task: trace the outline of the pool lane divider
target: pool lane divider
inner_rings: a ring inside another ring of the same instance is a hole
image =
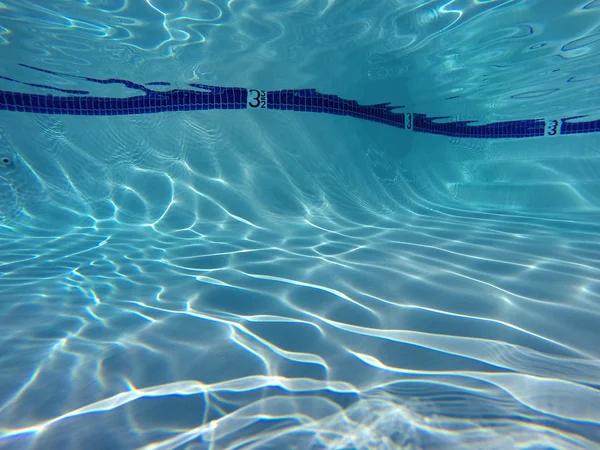
[[[174,89],[166,91],[152,89],[153,86],[170,86],[169,82],[152,82],[144,85],[121,79],[101,79],[61,73],[20,64],[24,67],[50,74],[80,79],[99,84],[121,84],[130,89],[141,91],[141,95],[122,98],[90,96],[88,91],[63,89],[55,87],[24,82],[4,76],[0,78],[25,85],[57,91],[61,94],[34,94],[0,90],[0,110],[41,114],[103,116],[142,114],[183,111],[244,109],[275,110],[321,113],[352,117],[380,123],[413,132],[441,135],[462,138],[497,139],[510,139],[594,133],[600,132],[600,120],[581,120],[588,116],[579,116],[563,118],[544,118],[508,121],[480,124],[474,120],[453,121],[450,116],[430,117],[425,114],[412,112],[396,112],[404,106],[393,106],[389,103],[366,105],[334,95],[320,93],[314,89],[300,89],[271,91],[236,87],[224,87],[201,84],[188,84],[194,89]]]

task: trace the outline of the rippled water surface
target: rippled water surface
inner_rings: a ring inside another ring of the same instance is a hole
[[[115,117],[71,117],[0,111],[0,190],[0,449],[394,449],[600,449],[600,140],[598,134],[498,140],[459,139],[419,134],[351,118],[312,113],[244,110],[183,112]],[[368,103],[391,102],[419,112],[486,121],[580,116],[599,117],[600,3],[596,0],[459,1],[283,0],[1,0],[0,17],[0,90],[46,94],[46,89],[16,83],[5,78],[116,97],[132,94],[122,85],[102,85],[27,69],[23,64],[100,79],[123,78],[141,83],[167,81],[176,87],[191,83],[281,89],[311,88]]]

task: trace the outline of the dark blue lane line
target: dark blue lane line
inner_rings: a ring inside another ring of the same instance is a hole
[[[57,88],[55,87],[44,85],[32,83],[23,82],[9,77],[4,76],[0,76],[0,78],[5,80],[14,82],[29,86],[36,87],[58,91],[63,93],[74,94],[81,94],[85,95],[90,93],[87,91],[73,90]]]
[[[144,85],[121,79],[99,79],[56,72],[21,64],[21,66],[50,74],[75,78],[104,85],[117,83],[131,89],[142,91],[141,95],[123,98],[90,96],[88,91],[66,90],[44,85],[27,83],[6,77],[0,78],[36,87],[51,89],[75,95],[66,96],[33,94],[8,91],[0,91],[0,110],[45,114],[68,115],[92,115],[97,116],[159,113],[170,111],[188,111],[218,109],[261,109],[303,111],[348,116],[385,124],[410,131],[463,138],[482,138],[487,139],[510,138],[523,138],[591,133],[600,132],[600,120],[582,121],[587,115],[557,119],[531,119],[480,124],[476,121],[447,121],[452,117],[429,117],[425,114],[408,112],[396,112],[404,106],[393,106],[389,103],[366,105],[334,95],[322,94],[313,89],[302,89],[271,91],[233,87],[222,87],[194,83],[188,85],[193,89],[175,89],[167,91],[156,91],[146,86],[169,86],[168,82],[155,81]]]
[[[446,123],[437,123],[433,120],[440,119],[448,119],[448,117],[428,117],[424,114],[414,114],[414,131],[426,133],[444,135],[453,137],[470,138],[519,138],[544,136],[546,133],[546,121],[542,119],[537,119],[514,121],[498,122],[480,125],[470,125],[478,121],[458,121]]]
[[[82,76],[68,74],[35,67],[24,64],[18,64],[23,67],[50,74],[80,79],[100,84],[122,84],[129,88],[134,89],[140,90],[144,92],[152,92],[144,86],[130,81],[118,79],[105,79],[107,80],[98,79]]]
[[[561,131],[560,129],[562,135],[577,134],[582,134],[589,133],[600,132],[600,120],[591,121],[583,122],[569,122],[569,120],[583,118],[588,116],[577,116],[575,117],[565,118],[561,119]]]

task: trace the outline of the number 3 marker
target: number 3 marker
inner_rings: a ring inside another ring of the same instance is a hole
[[[549,136],[554,136],[558,134],[559,134],[559,122],[556,120],[546,120],[545,123],[546,124],[545,129],[545,134]]]
[[[250,89],[248,91],[248,102],[247,104],[248,108],[257,109],[267,109],[267,99],[266,90]]]

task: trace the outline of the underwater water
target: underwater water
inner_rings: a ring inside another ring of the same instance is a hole
[[[596,132],[523,138],[474,139],[415,132],[353,117],[302,111],[247,109],[167,112],[110,116],[84,116],[0,110],[0,449],[300,449],[600,449],[600,134]],[[0,91],[67,96],[85,91],[96,97],[121,98],[133,95],[127,84],[89,81],[115,79],[151,84],[156,90],[185,89],[192,83],[275,90],[312,88],[364,104],[391,103],[406,111],[488,123],[534,119],[600,120],[600,1],[543,0],[303,0],[0,0]]]

